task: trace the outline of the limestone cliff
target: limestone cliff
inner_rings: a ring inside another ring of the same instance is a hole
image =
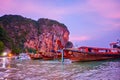
[[[6,36],[8,36],[8,38],[7,38],[4,36],[1,37],[0,40],[3,41],[6,46],[11,49],[20,49],[18,50],[30,49],[30,48],[35,50],[42,51],[48,51],[60,49],[61,48],[66,46],[64,45],[68,42],[69,38],[69,32],[66,26],[65,25],[54,20],[53,20],[42,18],[37,21],[31,19],[25,18],[21,16],[17,15],[5,15],[1,17],[0,18],[0,24],[1,28],[5,31]],[[3,38],[4,37],[6,38]]]

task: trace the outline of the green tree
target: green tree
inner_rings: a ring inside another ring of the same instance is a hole
[[[5,29],[4,30],[0,24],[0,42],[1,40],[4,44],[4,45],[8,47],[8,45],[10,49],[13,43],[12,40],[8,35]]]
[[[12,53],[17,54],[19,54],[21,52],[20,48],[12,48]]]
[[[5,47],[3,42],[1,40],[0,42],[0,54],[4,49]]]
[[[1,26],[0,24],[0,40],[3,40],[1,41],[5,40],[6,32],[5,31]]]
[[[31,53],[34,52],[32,53],[36,53],[36,50],[32,48],[28,48],[27,51]]]

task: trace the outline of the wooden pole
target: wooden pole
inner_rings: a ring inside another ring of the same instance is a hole
[[[64,49],[61,50],[62,55],[61,60],[63,64],[64,61]]]

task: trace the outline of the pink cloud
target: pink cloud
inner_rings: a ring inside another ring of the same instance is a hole
[[[16,13],[22,15],[20,14],[24,14],[28,15],[28,14],[32,15],[36,15],[42,17],[50,18],[53,19],[57,19],[57,20],[61,19],[61,15],[62,17],[65,13],[64,9],[56,7],[52,5],[53,6],[49,5],[46,5],[42,4],[42,2],[38,4],[34,4],[36,3],[31,1],[27,2],[29,1],[23,1],[25,2],[20,1],[6,0],[7,1],[4,0],[0,2],[0,12],[1,10],[0,14],[7,14],[5,13],[11,14],[15,14]]]
[[[101,15],[108,18],[120,18],[120,11],[119,7],[120,7],[119,3],[115,2],[115,0],[89,0],[88,4],[89,4],[91,8],[92,8],[96,11]]]
[[[87,0],[87,1],[81,4],[81,2],[78,2],[72,5],[68,6],[65,6],[67,7],[61,9],[65,10],[66,15],[67,14],[81,14],[88,13],[88,14],[93,12],[98,14],[103,17],[108,18],[114,19],[119,18],[120,18],[120,8],[119,10],[120,6],[119,3],[118,3],[114,0]]]
[[[88,36],[71,36],[70,39],[70,41],[83,41],[90,40],[90,37]]]
[[[116,31],[114,30],[120,30],[120,23],[118,22],[110,21],[106,21],[105,24],[109,26],[104,27],[104,31],[114,31],[112,30]]]
[[[62,7],[64,6],[58,7],[54,5],[55,3],[53,2],[53,5],[45,4],[44,5],[41,0],[41,3],[37,4],[36,5],[35,1],[23,1],[25,2],[20,1],[6,0],[1,0],[0,5],[0,10],[3,12],[0,12],[0,13],[4,12],[5,13],[11,12],[12,13],[17,13],[15,12],[30,14],[30,13],[33,14],[38,15],[45,16],[49,18],[61,18],[61,16],[62,16],[70,14],[79,14],[83,13],[81,14],[88,12],[95,12],[104,17],[109,18],[120,18],[120,12],[119,7],[120,7],[119,3],[118,3],[113,0],[87,0],[85,3],[81,4],[81,2],[79,2],[72,4],[73,5]]]
[[[105,27],[100,30],[102,31],[106,31],[119,30],[120,28],[120,23],[117,21],[113,21],[116,19],[120,19],[120,8],[119,10],[120,6],[118,1],[117,3],[116,0],[89,0],[83,5],[75,5],[74,8],[75,6],[77,11],[75,12],[79,11],[77,12],[81,14],[95,12],[96,13],[100,16],[102,20],[95,20],[97,19],[93,17],[93,18],[95,21],[94,22],[101,25],[102,26],[103,26]],[[78,4],[80,4],[79,2]]]

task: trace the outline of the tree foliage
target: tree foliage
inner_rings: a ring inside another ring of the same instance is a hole
[[[9,45],[9,48],[12,48],[13,44],[13,41],[12,40],[7,33],[5,29],[4,30],[0,24],[0,42],[1,40],[4,44],[4,45],[8,47]]]
[[[32,48],[28,48],[27,51],[31,53],[36,53],[36,50]]]
[[[72,48],[73,47],[73,43],[70,41],[68,41],[65,46],[65,48]]]
[[[19,48],[12,48],[12,53],[17,54],[19,54],[21,51],[21,49]]]
[[[4,49],[5,47],[3,42],[1,40],[0,42],[0,54]]]

